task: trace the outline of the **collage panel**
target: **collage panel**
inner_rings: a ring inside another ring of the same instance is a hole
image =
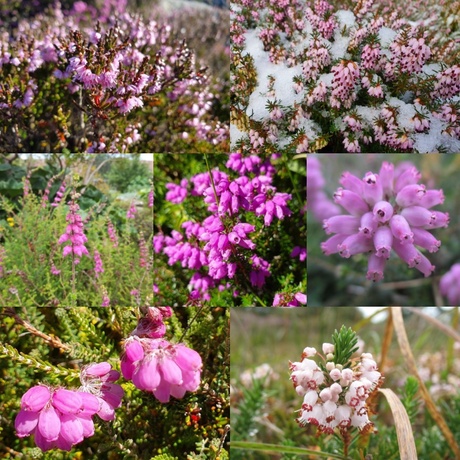
[[[307,239],[308,245],[309,306],[382,306],[391,305],[414,306],[442,306],[459,304],[458,279],[460,252],[458,209],[460,205],[457,189],[457,176],[460,164],[458,155],[362,154],[308,155],[307,188],[309,196],[308,231]]]
[[[403,308],[399,307],[368,307],[318,308],[310,307],[305,309],[271,310],[257,308],[246,310],[233,309],[231,313],[231,414],[232,434],[230,456],[232,460],[266,460],[275,458],[375,459],[399,459],[403,460],[454,459],[459,458],[458,388],[460,367],[459,360],[458,307]]]
[[[154,160],[154,306],[169,306],[252,307],[258,306],[295,307],[306,306],[306,154],[293,158],[286,154],[232,154],[154,154]]]
[[[431,0],[410,0],[403,2],[340,0],[235,0],[231,2],[232,94],[230,138],[232,149],[297,153],[460,153],[460,58],[459,23],[456,2],[449,0],[441,3]]]
[[[229,404],[229,309],[129,307],[89,307],[25,308],[1,307],[0,312],[0,456],[6,459],[16,458],[52,460],[109,460],[117,459],[162,460],[195,459],[228,460]]]
[[[147,2],[120,0],[57,1],[51,0],[37,0],[26,2],[1,0],[0,6],[0,152],[36,153],[189,152],[229,152],[230,75],[229,10],[226,1],[151,0]]]
[[[132,155],[50,154],[0,154],[0,307],[120,307],[151,306],[153,302],[153,251],[152,247],[153,229],[153,154]]]

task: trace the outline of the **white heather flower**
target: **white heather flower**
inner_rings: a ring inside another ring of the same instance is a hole
[[[315,348],[311,347],[307,347],[303,350],[303,354],[306,358],[307,357],[315,356],[317,352]]]
[[[333,355],[334,351],[334,345],[330,343],[323,343],[322,348],[324,354],[328,354],[332,353]]]

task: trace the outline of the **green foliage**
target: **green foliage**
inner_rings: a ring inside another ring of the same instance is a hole
[[[129,155],[129,158],[123,157],[112,163],[109,171],[107,175],[107,180],[109,184],[117,190],[122,193],[133,191],[148,185],[152,175],[146,166],[140,162],[140,158],[139,155]]]
[[[333,360],[335,364],[340,364],[347,368],[350,364],[351,357],[358,349],[357,342],[358,344],[358,338],[355,332],[350,328],[346,328],[343,324],[340,331],[335,330],[332,336],[332,339],[334,347],[334,355]]]
[[[229,422],[229,355],[228,332],[229,311],[225,309],[176,309],[172,317],[167,320],[166,339],[172,342],[182,342],[199,352],[203,360],[202,384],[195,393],[187,393],[182,400],[172,399],[168,404],[161,404],[149,393],[140,391],[131,383],[121,378],[117,383],[121,384],[125,392],[122,406],[117,410],[114,422],[104,422],[95,416],[95,434],[68,452],[54,450],[44,453],[37,449],[31,437],[19,438],[15,435],[14,420],[19,410],[21,396],[32,386],[42,382],[54,385],[65,385],[70,388],[79,386],[79,367],[94,362],[108,361],[118,371],[123,341],[136,326],[140,313],[136,308],[20,308],[0,310],[0,321],[4,326],[0,330],[0,411],[4,416],[0,418],[0,457],[13,458],[16,451],[28,458],[38,458],[44,460],[73,460],[77,459],[100,460],[128,459],[147,460],[174,460],[185,459],[228,460],[226,426]],[[11,310],[36,330],[62,344],[63,348],[48,345],[42,336],[24,329],[11,315]]]
[[[241,399],[235,408],[232,407],[232,420],[234,420],[232,430],[232,440],[236,441],[241,440],[249,440],[254,438],[258,431],[258,417],[260,417],[268,396],[264,383],[264,379],[253,378],[251,386],[243,388],[242,392]],[[231,453],[232,459],[241,459],[245,458],[244,453],[239,450],[231,449]]]

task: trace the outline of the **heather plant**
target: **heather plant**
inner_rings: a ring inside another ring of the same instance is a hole
[[[418,21],[411,21],[399,15],[403,8],[392,10],[393,3],[380,10],[372,1],[349,2],[349,10],[342,2],[337,8],[325,0],[310,2],[299,0],[290,3],[240,0],[233,4],[231,30],[233,58],[232,63],[232,111],[231,146],[241,152],[283,151],[292,153],[309,152],[447,152],[454,153],[460,150],[460,137],[457,118],[459,86],[458,42],[449,30],[440,38],[433,13],[425,25],[420,8]]]
[[[1,197],[2,207],[11,224],[0,226],[2,254],[2,282],[0,290],[0,304],[4,306],[147,306],[152,304],[153,289],[152,266],[152,218],[153,204],[145,193],[143,201],[132,202],[121,207],[117,202],[110,203],[106,196],[102,201],[82,200],[90,189],[89,184],[83,186],[79,175],[64,169],[51,190],[56,190],[50,195],[37,196],[25,186],[24,195],[13,200]],[[126,215],[129,210],[134,217],[128,219]],[[29,176],[33,183],[34,174]]]
[[[264,306],[293,307],[306,305],[306,263],[304,202],[305,190],[305,160],[302,156],[293,159],[277,154],[262,156],[233,153],[226,156],[187,156],[155,155],[154,183],[156,198],[154,204],[154,275],[156,285],[154,299],[155,305],[161,305]],[[176,289],[170,290],[171,283]]]
[[[237,430],[230,443],[232,459],[268,459],[275,455],[290,458],[335,458],[339,459],[394,458],[405,460],[432,458],[457,459],[459,448],[458,415],[454,409],[458,404],[457,394],[452,390],[458,376],[457,360],[458,354],[456,325],[458,318],[458,309],[444,309],[428,315],[419,308],[402,309],[398,307],[368,309],[369,318],[363,318],[356,307],[266,311],[258,309],[237,311],[232,315],[231,334],[231,417]],[[290,377],[286,374],[287,360],[303,341],[306,345],[299,361],[289,362]],[[384,311],[383,320],[377,320],[377,313]],[[322,342],[335,329],[329,342]],[[305,327],[309,330],[307,344],[305,338]]]
[[[59,4],[36,15],[32,20],[28,18],[3,25],[1,32],[4,38],[1,45],[0,76],[5,83],[0,87],[1,131],[2,150],[6,152],[48,152],[61,151],[101,153],[107,152],[186,151],[204,151],[225,149],[228,142],[227,116],[222,108],[225,103],[215,91],[225,91],[225,85],[219,84],[219,78],[213,79],[185,42],[172,32],[167,15],[157,10],[155,19],[126,11],[126,2],[106,2],[98,8],[84,2],[77,2],[68,10],[62,10]]]
[[[458,259],[458,221],[456,213],[457,203],[455,179],[456,162],[447,157],[443,158],[433,155],[425,156],[415,167],[412,156],[369,155],[364,162],[354,162],[351,155],[343,155],[345,162],[331,163],[338,157],[330,156],[310,158],[312,166],[306,180],[311,180],[309,207],[312,211],[308,218],[310,229],[308,236],[309,255],[308,270],[310,277],[310,305],[346,304],[361,305],[383,305],[388,301],[405,305],[445,305],[439,294],[438,286],[441,278]],[[440,293],[447,296],[449,283],[447,274]],[[451,298],[448,304],[453,305]]]
[[[228,416],[228,350],[227,346],[228,314],[225,309],[180,309],[176,310],[151,308],[33,308],[1,308],[0,313],[2,325],[0,332],[0,380],[3,388],[0,402],[2,439],[0,449],[5,456],[22,455],[28,458],[59,459],[84,458],[92,459],[125,458],[152,459],[205,458],[209,459],[228,458],[226,443]],[[126,356],[132,358],[130,370],[142,380],[143,370],[147,365],[149,371],[144,377],[159,388],[140,388],[139,379],[126,377]],[[187,393],[178,389],[183,387],[176,366],[181,366],[184,384],[193,372],[194,386],[187,383]],[[131,347],[136,342],[145,354],[143,359],[138,359]],[[167,399],[154,395],[164,395],[167,388],[171,389],[171,397]],[[194,357],[192,371],[188,359]],[[150,347],[161,342],[163,348]],[[155,353],[155,362],[149,353]]]

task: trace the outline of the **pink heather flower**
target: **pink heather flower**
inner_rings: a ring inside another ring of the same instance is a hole
[[[95,267],[94,269],[96,278],[97,277],[99,277],[99,273],[103,273],[104,271],[102,261],[100,255],[100,253],[96,250],[95,249],[94,254]]]
[[[109,219],[108,224],[108,229],[107,227],[109,237],[113,244],[113,246],[114,248],[118,246],[118,239],[115,228],[114,227],[111,221]]]
[[[86,437],[94,435],[94,425],[91,417],[98,412],[100,408],[99,402],[94,395],[74,390],[69,390],[62,388],[55,388],[42,385],[31,387],[21,398],[21,409],[15,420],[16,433],[20,438],[33,434],[36,445],[44,452],[55,448],[70,451],[73,445],[80,443]]]
[[[195,391],[199,388],[202,363],[200,355],[195,351],[182,344],[172,344],[162,339],[140,338],[136,336],[132,336],[124,342],[124,352],[121,362],[121,369],[124,377],[132,382],[139,389],[150,392],[163,404],[169,402],[171,396],[179,399],[183,397],[187,391]]]
[[[126,217],[128,219],[134,219],[135,217],[136,212],[137,214],[137,209],[134,203],[132,203],[129,208],[127,212]]]
[[[154,201],[154,199],[153,190],[151,190],[148,195],[148,205],[149,207],[153,207]]]
[[[418,184],[421,175],[413,165],[405,163],[395,168],[393,164],[384,161],[378,174],[367,172],[362,180],[348,172],[343,173],[340,183],[344,186],[338,189],[334,196],[335,202],[344,208],[348,214],[337,215],[323,221],[323,227],[327,234],[335,234],[321,245],[323,252],[327,255],[337,253],[344,258],[348,258],[355,254],[364,253],[368,254],[368,266],[367,279],[375,281],[383,279],[384,267],[393,250],[410,267],[415,268],[428,277],[435,268],[428,259],[416,246],[428,252],[437,252],[441,243],[430,233],[431,229],[448,226],[449,214],[432,210],[433,207],[444,202],[443,190],[427,190],[424,185]]]
[[[173,183],[167,183],[165,187],[169,190],[166,194],[166,200],[176,204],[180,204],[185,200],[187,196],[187,192],[188,180],[186,179],[182,179],[179,186]]]
[[[68,224],[65,233],[59,238],[58,243],[61,244],[70,240],[70,245],[64,247],[63,252],[63,257],[73,253],[74,257],[74,264],[78,264],[80,260],[79,259],[83,254],[89,256],[88,250],[84,245],[88,238],[84,234],[84,226],[81,217],[78,213],[79,207],[75,200],[76,196],[74,195],[70,204],[69,205],[69,212],[66,217]]]
[[[61,272],[61,270],[57,269],[54,263],[53,262],[50,270],[53,275],[59,275]]]
[[[110,299],[107,294],[106,292],[104,295],[103,293],[103,297],[101,305],[102,307],[106,307],[110,306]]]
[[[299,246],[295,246],[292,251],[290,255],[290,257],[299,257],[300,261],[305,261],[307,256],[307,253],[306,248],[303,248]]]
[[[92,364],[83,367],[80,374],[80,378],[82,385],[79,390],[85,399],[88,395],[96,397],[98,404],[98,409],[96,413],[102,420],[107,421],[115,420],[115,410],[121,406],[121,402],[124,395],[124,389],[119,385],[114,383],[120,378],[120,372],[113,370],[108,362],[100,362],[102,363]]]
[[[303,292],[299,292],[293,295],[291,294],[280,293],[275,294],[273,302],[273,306],[284,307],[297,307],[303,305],[307,305],[307,297]]]
[[[439,285],[440,291],[443,296],[447,298],[449,305],[453,306],[460,305],[460,263],[455,263],[446,274],[441,277]]]
[[[328,198],[323,190],[325,183],[321,170],[321,165],[318,159],[309,155],[307,158],[307,203],[309,211],[311,212],[316,220],[321,221],[329,217],[340,214],[341,210]]]
[[[66,185],[65,181],[63,181],[60,188],[59,189],[55,196],[54,201],[51,205],[53,207],[57,207],[61,201],[64,194],[65,193]]]
[[[371,354],[363,353],[359,359],[353,359],[350,363],[350,367],[344,368],[334,363],[333,344],[323,344],[323,351],[326,356],[321,369],[312,357],[318,356],[315,349],[307,347],[302,355],[302,361],[290,363],[291,379],[296,392],[303,400],[297,421],[301,427],[309,424],[316,425],[319,433],[333,434],[335,430],[357,427],[360,431],[373,426],[368,417],[368,409],[366,401],[371,393],[375,391],[381,381],[381,375]]]

